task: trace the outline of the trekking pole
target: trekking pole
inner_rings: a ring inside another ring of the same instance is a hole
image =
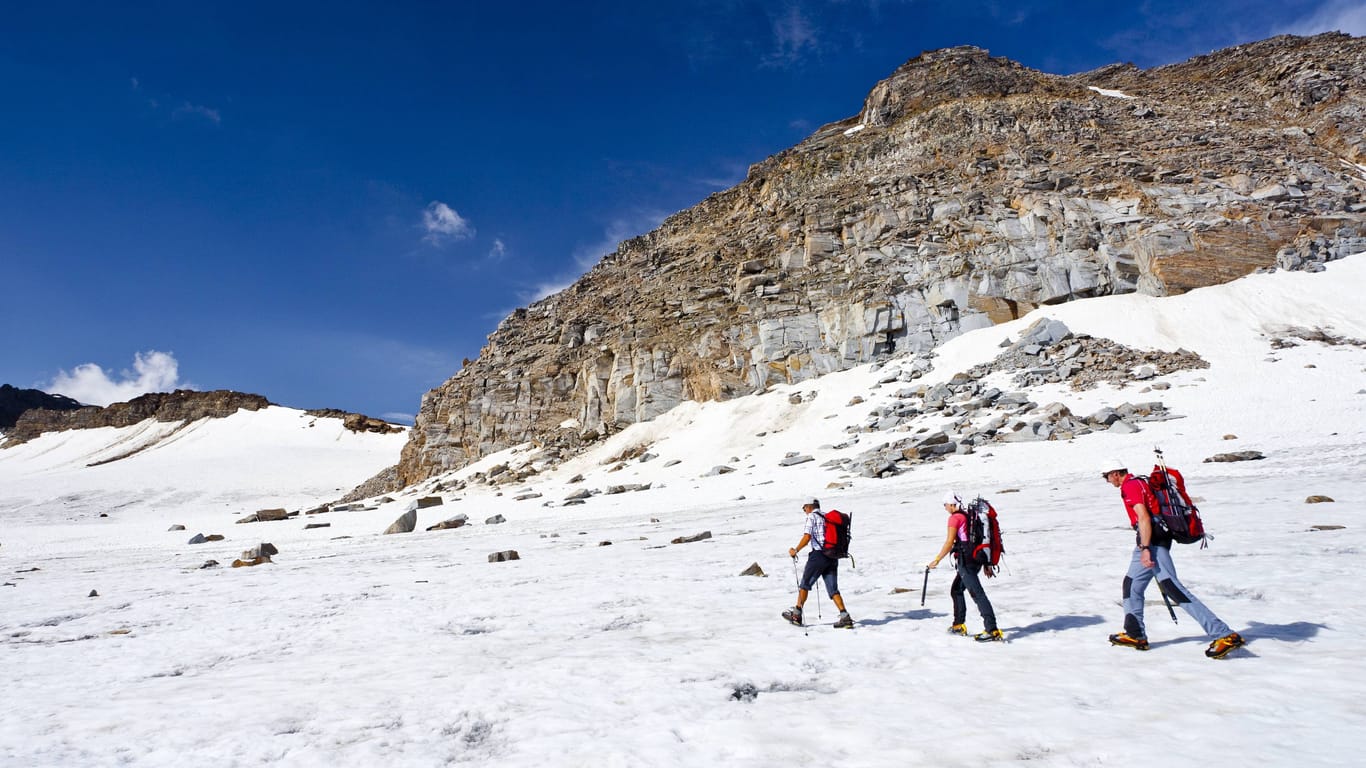
[[[819,578],[813,586],[815,594],[818,616],[818,620],[822,620],[820,593],[820,580]]]
[[[925,606],[926,594],[929,575],[931,569],[927,566],[924,571],[924,580],[922,586],[922,591],[921,606]]]
[[[1159,592],[1163,599],[1165,605],[1174,624],[1179,624],[1177,617],[1174,611],[1173,605],[1165,591],[1160,581],[1158,581],[1157,584]]]

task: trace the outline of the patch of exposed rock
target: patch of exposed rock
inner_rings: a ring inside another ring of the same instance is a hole
[[[67,411],[81,408],[82,404],[71,398],[57,394],[51,394],[35,389],[20,389],[4,383],[0,388],[0,431],[12,429],[21,415],[29,410],[36,409],[55,411]]]
[[[305,412],[309,415],[321,418],[338,418],[342,420],[345,428],[353,432],[386,434],[402,432],[407,428],[358,413],[344,411],[337,409],[325,408],[327,409],[313,409]]]
[[[655,231],[622,243],[570,288],[512,313],[493,332],[479,357],[425,396],[392,486],[406,486],[525,441],[571,453],[631,423],[650,420],[686,400],[728,399],[866,363],[894,352],[924,352],[965,331],[1018,317],[1041,305],[1115,293],[1175,294],[1268,268],[1311,270],[1366,246],[1366,39],[1328,33],[1310,38],[1280,37],[1145,71],[1121,64],[1068,78],[1044,74],[968,46],[932,52],[909,61],[870,92],[859,114],[824,127],[800,144],[754,165],[743,182],[669,218]]]
[[[881,435],[884,440],[854,456],[831,459],[822,465],[870,478],[892,477],[919,464],[938,461],[951,454],[971,454],[990,444],[1073,439],[1098,432],[1129,434],[1140,431],[1142,423],[1180,418],[1159,401],[1124,402],[1085,414],[1074,413],[1063,403],[1038,404],[1024,392],[1008,392],[990,384],[986,377],[1006,371],[1022,389],[1044,383],[1068,383],[1074,391],[1089,388],[1101,380],[1119,386],[1181,369],[1207,367],[1205,361],[1190,352],[1139,351],[1106,340],[1074,335],[1060,321],[1044,319],[1029,327],[1018,341],[989,363],[980,365],[936,385],[904,387],[896,392],[890,403],[873,408],[861,422],[845,428],[852,440],[832,448],[850,448],[869,435]],[[914,381],[922,376],[923,362],[914,359],[903,366],[890,366],[880,379],[883,384]],[[1071,350],[1082,346],[1088,365],[1082,368],[1071,363],[1083,352]],[[926,426],[927,421],[943,425],[947,419],[949,426],[942,428]]]
[[[1074,391],[1089,389],[1100,383],[1108,383],[1118,388],[1178,371],[1209,368],[1209,363],[1195,353],[1185,350],[1167,351],[1134,349],[1107,339],[1081,334],[1072,335],[1059,321],[1040,321],[1026,330],[1022,337],[991,362],[977,366],[967,372],[968,377],[979,379],[995,371],[1013,371],[1013,384],[1023,389],[1047,383],[1067,382]]]
[[[171,393],[149,393],[123,403],[115,403],[106,407],[85,406],[72,410],[29,410],[20,415],[14,429],[7,434],[9,446],[29,440],[47,432],[104,427],[126,427],[151,419],[161,422],[192,421],[204,418],[224,418],[242,410],[255,411],[273,405],[263,396],[226,390],[204,391],[178,390]]]

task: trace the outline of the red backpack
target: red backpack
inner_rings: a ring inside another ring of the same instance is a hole
[[[999,569],[999,564],[1004,550],[1001,530],[997,518],[997,513],[989,502],[979,496],[962,507],[967,520],[967,551],[970,561],[983,565],[983,573],[988,577],[994,577]]]
[[[1154,524],[1174,541],[1183,544],[1200,542],[1203,549],[1212,537],[1206,532],[1198,510],[1187,493],[1183,477],[1178,470],[1156,465],[1149,476],[1144,478],[1157,504],[1151,515]]]
[[[824,545],[822,551],[826,556],[834,558],[842,558],[849,557],[849,544],[851,536],[852,517],[837,510],[832,510],[823,514],[825,524]]]

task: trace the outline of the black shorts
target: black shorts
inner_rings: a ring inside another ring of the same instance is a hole
[[[799,583],[799,587],[804,590],[810,590],[815,584],[817,578],[823,578],[828,594],[832,596],[839,594],[837,575],[839,559],[829,557],[819,550],[812,550],[809,555],[805,568]]]

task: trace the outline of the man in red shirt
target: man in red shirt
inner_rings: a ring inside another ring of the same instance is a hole
[[[1124,631],[1109,636],[1111,644],[1142,650],[1149,649],[1144,622],[1144,593],[1150,581],[1156,576],[1159,588],[1169,600],[1178,604],[1200,624],[1212,641],[1205,654],[1211,658],[1220,658],[1244,644],[1244,640],[1200,601],[1191,594],[1178,579],[1170,553],[1171,537],[1158,525],[1154,523],[1151,511],[1157,509],[1157,502],[1145,481],[1132,475],[1118,460],[1110,460],[1102,474],[1105,480],[1119,489],[1128,517],[1137,534],[1137,545],[1123,583]]]

